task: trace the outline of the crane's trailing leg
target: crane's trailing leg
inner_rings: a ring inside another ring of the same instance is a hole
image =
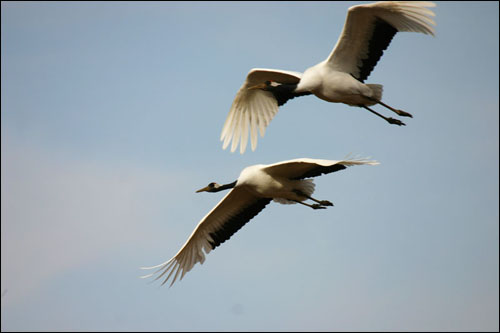
[[[292,200],[300,204],[310,207],[314,209],[326,209],[326,207],[319,204],[309,204],[296,200]]]
[[[389,109],[399,115],[404,117],[408,117],[413,118],[413,116],[411,114],[404,111],[403,110],[395,109],[390,106],[386,104],[381,101],[377,101],[377,103],[378,103]]]
[[[379,104],[385,107],[394,112],[400,116],[413,118],[413,116],[411,114],[404,111],[403,110],[395,109],[379,100],[378,100],[374,98],[370,98],[370,99]]]
[[[298,195],[307,198],[318,203],[318,205],[314,205],[314,203],[312,206],[333,206],[333,203],[329,202],[331,201],[323,200],[319,200],[315,199],[299,190],[292,190]],[[307,205],[309,206],[311,207],[311,205]],[[321,208],[325,208],[327,207],[323,207]],[[316,207],[315,209],[317,209]]]
[[[373,110],[367,106],[365,105],[359,105],[362,107],[373,113],[378,116],[382,118],[391,124],[393,124],[401,126],[405,126],[405,123],[397,119],[386,117]]]

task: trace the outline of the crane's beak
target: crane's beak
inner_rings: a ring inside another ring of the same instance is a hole
[[[211,187],[207,186],[205,187],[200,189],[195,192],[197,193],[206,191],[207,192],[208,192],[210,188]]]
[[[256,85],[255,85],[248,88],[246,89],[250,90],[261,89],[265,89],[267,87],[266,83],[261,83]]]

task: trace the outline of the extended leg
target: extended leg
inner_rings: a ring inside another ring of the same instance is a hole
[[[400,120],[388,117],[386,117],[373,110],[367,106],[365,105],[361,105],[361,106],[369,111],[382,118],[391,124],[395,124],[401,126],[401,125],[405,126],[405,124],[401,121]]]
[[[296,200],[292,200],[300,204],[310,207],[314,209],[326,209],[326,207],[319,204],[309,204]]]
[[[395,109],[379,100],[378,100],[374,98],[370,98],[370,99],[379,104],[380,104],[385,107],[392,111],[401,116],[413,118],[413,117],[411,114],[404,111],[403,110]]]
[[[309,196],[301,191],[299,190],[294,190],[294,192],[300,196],[304,197],[316,202],[321,205],[324,206],[333,206],[333,205],[330,201],[324,200],[318,200]]]

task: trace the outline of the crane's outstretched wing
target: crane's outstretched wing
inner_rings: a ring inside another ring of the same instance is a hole
[[[337,161],[335,160],[328,160],[305,158],[300,158],[281,162],[269,165],[262,170],[266,171],[269,174],[296,180],[315,177],[324,174],[326,174],[344,169],[349,166],[356,165],[361,165],[365,164],[370,165],[375,165],[380,164],[375,161],[364,159],[349,159]]]
[[[345,24],[341,34],[334,48],[326,61],[336,70],[349,73],[357,79],[362,82],[368,77],[396,33],[401,31],[418,32],[433,35],[435,22],[429,17],[436,15],[426,7],[435,7],[433,2],[405,1],[385,1],[363,5],[357,5],[349,8]]]
[[[278,107],[283,104],[289,99],[303,94],[284,93],[280,94],[278,90],[274,93],[260,89],[248,89],[256,85],[271,81],[281,84],[297,84],[300,80],[302,74],[298,72],[279,70],[254,68],[248,74],[245,82],[237,93],[229,112],[222,130],[220,139],[223,141],[223,149],[226,149],[232,139],[231,152],[235,151],[240,142],[240,153],[244,154],[248,140],[248,136],[250,132],[252,150],[255,150],[257,143],[257,130],[264,137],[265,129],[278,111]]]
[[[167,261],[159,265],[151,267],[144,267],[141,269],[159,269],[153,273],[145,276],[144,278],[159,274],[154,280],[158,280],[168,273],[162,285],[166,283],[175,271],[173,279],[170,286],[175,282],[181,272],[180,280],[186,273],[190,271],[197,262],[202,264],[205,260],[205,253],[207,254],[228,239],[263,209],[271,200],[266,198],[258,198],[243,188],[237,187],[231,190],[198,224],[187,241],[174,257]]]

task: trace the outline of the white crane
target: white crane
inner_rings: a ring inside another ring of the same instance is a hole
[[[282,70],[255,68],[250,70],[244,83],[237,93],[231,107],[221,133],[221,139],[225,150],[232,139],[231,152],[235,151],[240,142],[240,153],[244,154],[250,133],[252,151],[256,149],[257,141],[257,130],[263,138],[266,128],[278,111],[278,107],[295,97],[312,94],[328,102],[343,103],[353,106],[363,107],[391,124],[405,125],[402,121],[384,116],[370,108],[371,105],[380,104],[401,116],[412,117],[409,113],[393,108],[382,102],[382,84],[363,84],[370,74],[397,32],[408,31],[434,35],[434,21],[429,17],[436,15],[426,7],[435,7],[433,2],[386,1],[369,4],[357,5],[349,8],[344,27],[338,41],[327,59],[309,68],[303,73]]]
[[[184,245],[173,258],[159,265],[151,267],[143,267],[143,269],[158,269],[154,273],[144,276],[146,278],[158,273],[156,280],[167,274],[162,284],[166,283],[175,272],[170,287],[174,283],[180,274],[180,280],[198,262],[202,264],[205,260],[205,255],[227,240],[245,224],[255,216],[272,200],[284,204],[291,204],[298,203],[316,209],[323,209],[334,204],[326,200],[318,200],[311,197],[314,191],[315,185],[312,179],[306,179],[313,177],[341,170],[353,165],[378,165],[378,162],[364,159],[328,160],[301,158],[265,165],[260,164],[244,168],[237,180],[225,185],[220,185],[214,182],[196,192],[217,192],[232,188],[232,189],[198,224]],[[314,204],[304,203],[308,199],[313,200]]]

